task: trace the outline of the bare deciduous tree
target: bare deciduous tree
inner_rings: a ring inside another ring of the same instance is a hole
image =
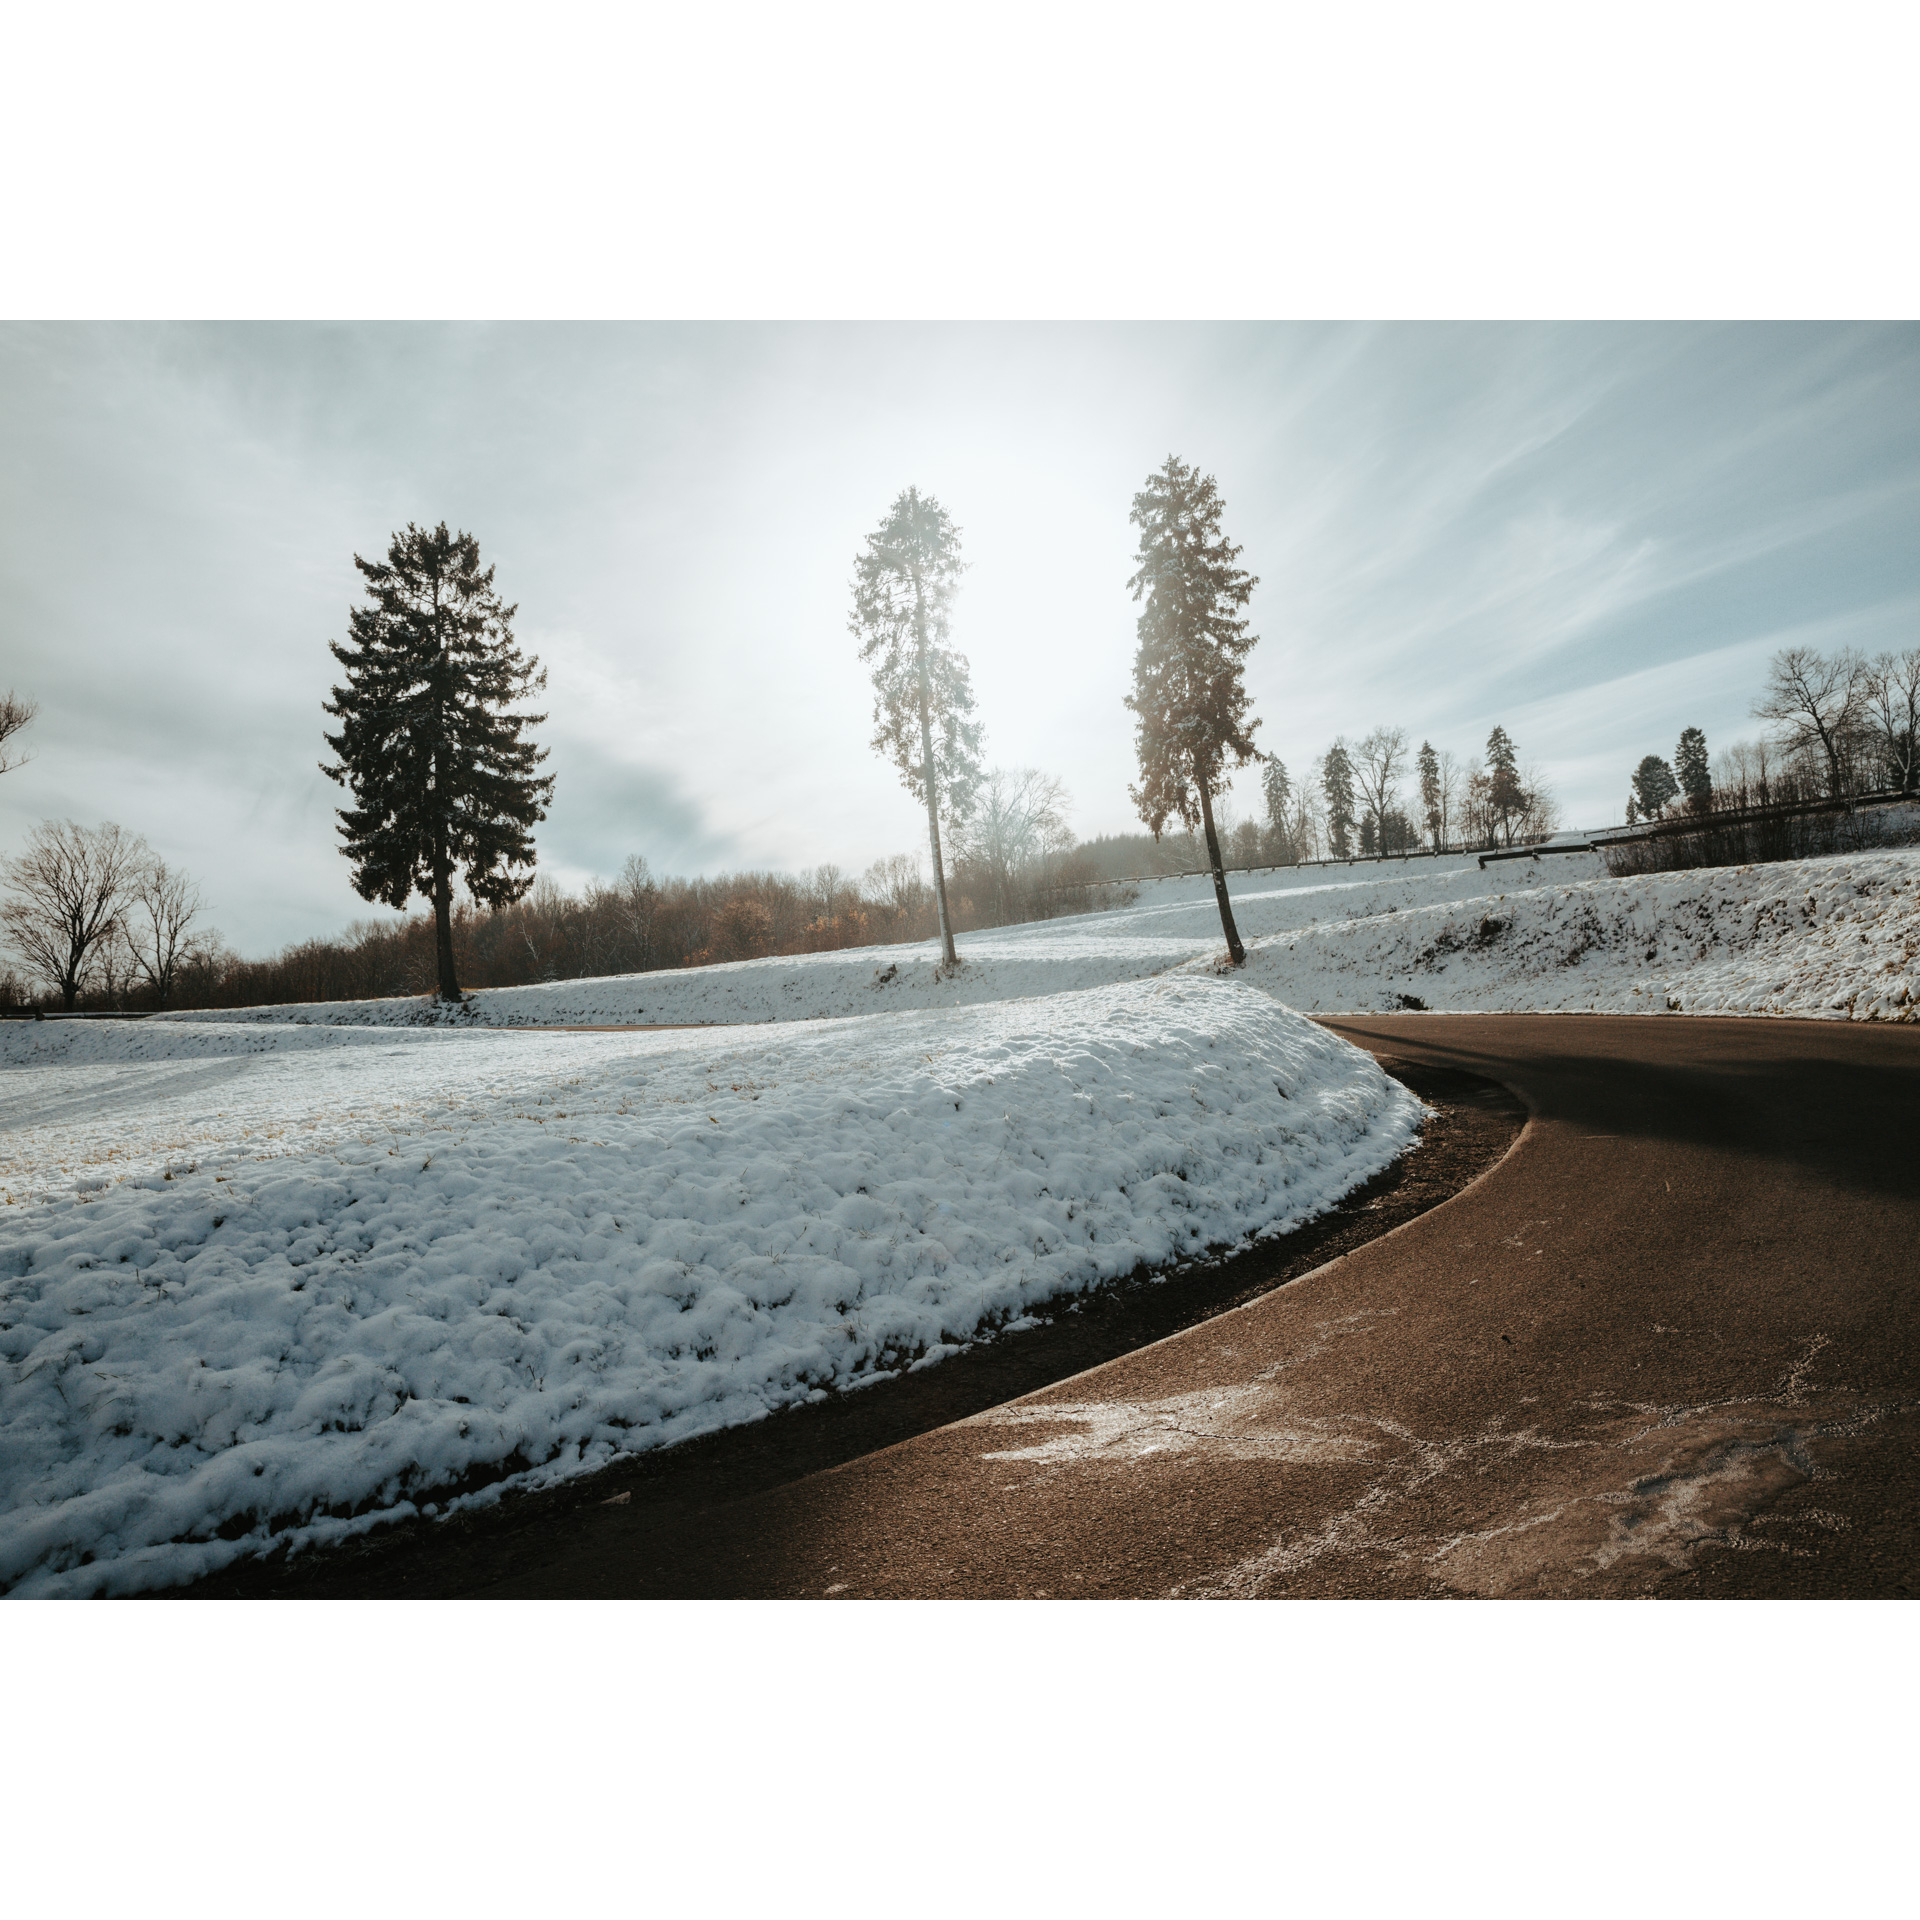
[[[1519,824],[1519,838],[1524,841],[1537,841],[1547,839],[1558,829],[1561,817],[1559,803],[1549,787],[1544,773],[1538,763],[1529,761],[1520,767],[1519,776],[1525,801]]]
[[[1441,848],[1450,845],[1464,814],[1466,771],[1451,751],[1442,749],[1437,756],[1439,781],[1438,792],[1438,828],[1435,846]]]
[[[1388,816],[1398,807],[1400,782],[1406,764],[1409,742],[1404,729],[1376,727],[1358,743],[1352,754],[1354,778],[1360,801],[1363,827],[1370,824],[1373,850],[1386,850]]]
[[[1906,793],[1920,785],[1920,645],[1902,653],[1884,652],[1867,665],[1863,677],[1863,715],[1871,732],[1886,782]]]
[[[959,850],[985,883],[992,917],[1004,923],[1017,915],[1024,883],[1046,859],[1072,843],[1066,817],[1069,802],[1062,781],[1035,768],[995,769],[988,774],[981,788],[976,812],[965,830]]]
[[[125,886],[125,903],[120,919],[120,938],[133,967],[153,991],[159,1009],[167,1008],[181,963],[196,944],[190,928],[204,906],[198,888],[187,875],[171,869],[156,855],[134,870]]]
[[[1312,787],[1304,784],[1295,788],[1291,799],[1284,835],[1288,856],[1294,862],[1318,859],[1325,845],[1319,801]]]
[[[90,831],[68,821],[42,823],[31,832],[24,853],[5,863],[4,878],[10,897],[0,905],[0,924],[27,965],[57,988],[68,1012],[101,957],[101,949],[116,938],[130,880],[149,857],[143,843],[110,822]]]
[[[36,705],[21,698],[10,690],[0,697],[0,775],[24,763],[26,758],[9,744],[33,719],[37,711]]]
[[[653,931],[661,892],[643,855],[630,854],[624,863],[615,888],[618,901],[619,916],[642,970],[655,965]]]
[[[926,912],[931,891],[922,876],[917,858],[907,854],[896,854],[874,862],[864,877],[863,886],[868,899],[885,904],[899,920],[912,922]]]
[[[1779,730],[1780,743],[1788,754],[1817,751],[1824,757],[1832,795],[1846,792],[1849,736],[1859,729],[1866,671],[1859,655],[1849,649],[1827,657],[1808,647],[1791,647],[1776,653],[1770,662],[1767,685],[1752,709],[1754,716],[1772,722]]]

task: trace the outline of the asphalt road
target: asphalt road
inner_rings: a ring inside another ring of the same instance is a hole
[[[1326,1021],[1378,1055],[1471,1069],[1508,1083],[1532,1113],[1518,1144],[1491,1172],[1438,1209],[1257,1301],[1044,1390],[718,1510],[674,1590],[718,1596],[1902,1596],[1919,1589],[1920,1419],[1920,1029],[1751,1019],[1409,1015]],[[613,1594],[661,1589],[639,1571],[634,1544],[584,1541],[565,1561],[490,1592]]]

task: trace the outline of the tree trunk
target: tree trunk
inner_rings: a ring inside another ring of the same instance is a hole
[[[938,803],[932,742],[926,667],[926,635],[924,599],[920,582],[915,578],[918,707],[923,747],[923,781],[927,806],[932,866],[942,945],[943,965],[950,968],[959,966],[945,881],[938,817]]]
[[[450,864],[441,845],[436,845],[433,900],[435,917],[438,996],[441,1001],[458,1004],[463,999],[456,978],[451,930],[451,885]]]
[[[1245,951],[1237,931],[1230,904],[1207,784],[1204,780],[1197,780],[1208,857],[1231,965],[1238,967],[1245,964]]]
[[[451,931],[451,861],[447,844],[447,789],[445,759],[447,751],[446,692],[443,684],[436,683],[442,706],[435,719],[440,734],[433,765],[433,804],[439,817],[433,823],[433,902],[435,922],[438,997],[442,1002],[458,1004],[463,1000],[456,978]],[[446,651],[438,572],[432,586],[432,612],[440,665],[444,667]]]

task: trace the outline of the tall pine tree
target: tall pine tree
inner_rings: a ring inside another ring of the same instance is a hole
[[[1296,856],[1290,840],[1288,810],[1292,794],[1292,782],[1287,768],[1275,753],[1264,755],[1262,789],[1268,824],[1269,848],[1271,857],[1292,861]]]
[[[1642,759],[1631,778],[1633,797],[1637,799],[1641,818],[1648,820],[1657,819],[1667,806],[1681,791],[1668,762],[1649,754]]]
[[[1507,846],[1512,846],[1515,829],[1527,810],[1528,798],[1519,778],[1515,749],[1503,726],[1496,725],[1487,741],[1488,805]]]
[[[538,661],[522,655],[510,631],[516,608],[501,602],[471,534],[450,534],[444,521],[430,532],[412,524],[393,537],[384,563],[355,556],[371,605],[351,609],[349,644],[329,643],[346,676],[322,710],[340,720],[340,731],[323,736],[339,761],[320,770],[350,790],[354,804],[336,813],[356,892],[401,909],[416,889],[433,904],[439,995],[445,1001],[460,1000],[451,935],[451,900],[456,868],[474,901],[497,909],[521,897],[532,884],[535,853],[529,828],[545,817],[554,777],[535,771],[547,754],[525,735],[546,716],[504,711],[546,683]]]
[[[1417,756],[1417,767],[1424,822],[1435,851],[1439,850],[1444,829],[1444,799],[1441,773],[1436,752],[1429,741],[1423,740]]]
[[[1708,749],[1704,733],[1696,727],[1688,727],[1679,736],[1673,767],[1674,774],[1690,808],[1698,812],[1707,810],[1711,804],[1712,786]]]
[[[941,831],[943,817],[951,830],[971,817],[980,778],[981,725],[970,717],[974,706],[967,660],[950,646],[950,611],[963,567],[959,530],[937,501],[910,486],[897,499],[856,560],[850,630],[862,643],[859,657],[871,667],[875,698],[872,747],[893,762],[909,790],[925,805],[945,967],[959,966],[946,888]]]
[[[1329,847],[1333,857],[1349,860],[1354,852],[1353,831],[1355,820],[1354,778],[1352,762],[1343,739],[1336,739],[1321,762],[1321,783],[1326,806]]]
[[[1189,830],[1201,825],[1231,965],[1243,965],[1245,956],[1228,896],[1211,801],[1229,764],[1241,766],[1256,755],[1242,674],[1246,656],[1257,640],[1240,612],[1258,581],[1232,565],[1242,550],[1221,533],[1222,504],[1214,480],[1172,456],[1134,498],[1129,521],[1139,528],[1137,570],[1128,583],[1135,601],[1142,601],[1132,690],[1124,702],[1138,717],[1135,738],[1142,781],[1128,792],[1156,840],[1170,817],[1178,817]]]

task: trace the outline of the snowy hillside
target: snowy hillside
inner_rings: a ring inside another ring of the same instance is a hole
[[[488,1026],[705,1023],[815,1019],[921,1007],[977,1005],[1141,978],[1223,951],[1219,917],[1209,879],[1191,877],[1146,883],[1131,907],[963,935],[959,943],[966,964],[957,978],[937,979],[934,943],[874,947],[479,992],[461,1021]],[[1233,877],[1233,906],[1243,938],[1484,896],[1529,874],[1561,880],[1590,878],[1603,872],[1597,856],[1577,853],[1480,869],[1474,856],[1287,870]],[[184,1020],[407,1024],[438,1018],[430,1002],[412,999],[325,1003],[182,1015]]]
[[[1610,879],[1591,853],[1478,866],[1472,857],[1236,876],[1232,902],[1257,983],[1292,1007],[1311,1012],[1396,1009],[1407,994],[1438,1010],[1759,1012],[1817,1017],[1912,1019],[1920,992],[1913,961],[1920,930],[1920,851],[1909,849],[1763,865]],[[480,1026],[713,1023],[817,1019],[891,1010],[976,1005],[1138,979],[1217,959],[1224,949],[1209,881],[1149,882],[1131,907],[964,936],[962,974],[942,981],[931,942],[483,992],[458,1020]],[[183,1021],[411,1025],[440,1018],[429,1001],[391,999],[184,1015]]]
[[[1920,854],[1906,851],[1535,887],[1279,935],[1249,945],[1248,978],[1302,1011],[1393,1010],[1413,999],[1432,1009],[1765,1014],[1905,1022],[1920,1018]]]
[[[912,1012],[807,1027],[625,1036],[184,1025],[6,1027],[0,1264],[0,1584],[21,1593],[120,1592],[187,1579],[278,1538],[321,1540],[421,1503],[467,1474],[543,1480],[937,1357],[1043,1302],[1113,1276],[1303,1222],[1399,1155],[1412,1138],[1420,1108],[1366,1056],[1241,982],[1195,976],[952,1012]]]

